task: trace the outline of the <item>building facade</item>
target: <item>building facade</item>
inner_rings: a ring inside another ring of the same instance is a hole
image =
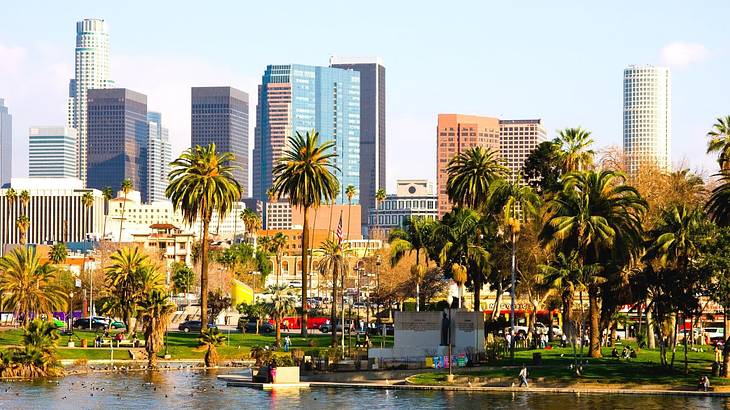
[[[77,133],[75,129],[66,127],[30,127],[29,132],[29,176],[33,178],[77,178],[78,167],[77,140]]]
[[[515,180],[522,171],[525,161],[533,150],[541,143],[547,140],[547,134],[542,119],[527,119],[525,120],[500,120],[500,156],[509,170],[511,180]]]
[[[361,221],[367,221],[367,211],[375,206],[375,194],[380,188],[385,189],[386,185],[386,72],[382,58],[363,58],[331,57],[330,62],[330,67],[353,70],[360,72],[360,189],[359,196],[361,207]]]
[[[88,89],[105,89],[114,86],[110,78],[110,52],[108,24],[102,19],[85,19],[76,23],[76,43],[74,63],[75,67],[74,78],[70,80],[68,105],[67,126],[76,129],[78,137],[77,143],[78,165],[78,177],[86,184],[88,143],[87,116]]]
[[[105,187],[118,188],[124,179],[130,179],[134,189],[142,192],[142,201],[148,201],[147,194],[148,148],[149,130],[147,118],[147,96],[127,89],[88,90],[88,163],[87,186],[101,190]]]
[[[204,146],[214,143],[218,152],[231,152],[235,157],[233,175],[241,186],[242,198],[248,196],[249,177],[248,173],[249,159],[249,97],[247,93],[231,87],[193,87],[191,91],[192,95],[191,114],[191,141],[193,148],[197,145]]]
[[[162,126],[161,114],[157,112],[148,112],[147,116],[149,127],[148,152],[147,175],[147,187],[148,191],[147,196],[149,202],[162,201],[168,200],[165,193],[168,183],[168,176],[172,159],[172,153],[168,129]]]
[[[30,220],[30,225],[26,237],[27,243],[35,244],[57,242],[79,242],[99,237],[104,223],[104,200],[99,190],[84,188],[80,180],[73,178],[13,178],[9,186],[18,192],[26,189],[30,195],[30,202],[25,209],[19,201],[10,204],[5,194],[8,189],[0,189],[0,249],[4,249],[4,245],[19,243],[19,234],[15,221],[22,215],[27,215]],[[94,198],[93,204],[87,208],[82,204],[82,196],[90,191]]]
[[[253,197],[262,201],[268,201],[267,191],[272,184],[273,167],[283,155],[288,139],[297,132],[304,134],[312,130],[319,131],[320,142],[334,141],[337,155],[333,160],[338,169],[335,173],[339,181],[341,191],[336,199],[339,204],[348,203],[344,191],[349,184],[355,186],[358,194],[352,201],[359,204],[360,182],[360,73],[353,70],[293,64],[289,65],[268,65],[258,91],[257,117],[253,165]]]
[[[11,179],[12,165],[12,117],[9,112],[8,108],[5,104],[4,99],[0,99],[0,187],[10,183]]]
[[[332,233],[336,230],[341,215],[343,226],[343,234],[344,238],[357,239],[362,238],[361,222],[360,218],[361,212],[359,204],[348,205],[344,204],[333,204],[331,205],[323,205],[315,210],[310,208],[308,221],[310,229],[321,230]],[[281,201],[265,203],[264,229],[271,231],[279,230],[302,229],[304,220],[304,213],[302,208],[290,206],[289,202],[280,200]]]
[[[624,70],[623,85],[623,148],[627,163],[628,172],[635,172],[643,164],[655,165],[661,170],[671,171],[671,78],[669,69],[647,65],[631,65]]]
[[[142,245],[147,251],[165,261],[165,265],[169,268],[174,262],[181,262],[192,267],[192,249],[195,236],[191,233],[186,233],[175,225],[169,224],[152,224],[150,227],[151,233],[144,233],[132,234],[132,242]],[[167,283],[171,283],[168,270]]]
[[[373,207],[369,210],[368,225],[368,232],[373,232],[377,238],[386,239],[391,231],[402,226],[409,218],[420,217],[436,221],[438,217],[438,197],[434,194],[432,184],[426,180],[397,180],[397,194],[387,195],[385,200],[379,204],[378,208]]]
[[[449,161],[462,152],[472,147],[482,147],[490,149],[498,153],[500,149],[500,129],[499,118],[457,114],[439,114],[437,128],[437,181],[438,213],[439,218],[451,210],[452,206],[448,198],[447,189],[448,174],[447,170]]]

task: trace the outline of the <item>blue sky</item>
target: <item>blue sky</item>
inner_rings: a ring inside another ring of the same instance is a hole
[[[302,1],[256,2],[216,1],[32,2],[11,1],[4,4],[0,22],[0,98],[4,98],[14,117],[15,176],[27,174],[27,130],[29,126],[65,123],[67,84],[72,74],[75,21],[87,17],[105,18],[111,26],[112,76],[117,85],[147,94],[149,109],[162,111],[164,124],[170,128],[175,153],[189,144],[189,87],[200,85],[233,85],[251,94],[250,122],[253,129],[257,85],[267,63],[300,63],[326,65],[330,55],[383,57],[387,71],[388,186],[392,188],[397,178],[428,178],[435,181],[435,124],[439,112],[453,112],[514,118],[543,118],[552,138],[558,128],[580,125],[592,131],[598,147],[621,144],[622,69],[627,65],[644,63],[670,66],[673,83],[673,162],[709,173],[717,167],[705,153],[705,135],[717,116],[730,114],[729,46],[730,28],[722,19],[730,12],[730,3],[665,1],[557,2],[534,1],[416,2],[375,1],[349,2]]]

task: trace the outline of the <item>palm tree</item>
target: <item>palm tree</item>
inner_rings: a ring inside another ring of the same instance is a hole
[[[377,239],[377,235],[383,236],[378,232],[380,227],[379,214],[380,205],[383,203],[386,198],[386,193],[383,188],[379,188],[375,194],[375,204],[376,216],[375,227],[376,225],[375,235],[373,235],[373,239]]]
[[[356,189],[354,185],[351,184],[346,187],[345,192],[348,202],[348,218],[347,235],[347,239],[349,242],[350,231],[351,209],[352,205],[352,201],[354,197],[356,194]]]
[[[458,207],[467,207],[477,210],[483,209],[490,195],[490,184],[506,176],[507,168],[500,164],[497,158],[499,153],[482,147],[474,147],[460,153],[449,162],[447,169],[448,174],[447,187],[447,193],[451,202]]]
[[[492,186],[493,190],[488,205],[502,214],[501,221],[504,227],[509,231],[511,246],[511,285],[510,289],[511,297],[510,319],[511,329],[515,328],[515,321],[514,317],[517,261],[517,238],[523,223],[537,215],[537,209],[540,204],[540,200],[529,185],[523,185],[519,177],[514,182],[499,180]],[[514,355],[514,338],[511,338],[511,355]],[[480,303],[475,300],[476,305]]]
[[[51,317],[53,311],[59,311],[65,309],[66,303],[66,293],[58,279],[58,270],[52,264],[46,263],[41,264],[40,259],[34,248],[19,247],[14,249],[0,259],[0,290],[3,296],[3,306],[12,306],[16,318],[22,317],[23,324],[27,325],[31,317],[38,317],[41,313]]]
[[[709,138],[708,144],[707,153],[719,153],[718,160],[721,170],[725,171],[730,170],[730,116],[726,116],[717,118],[716,122],[707,134]]]
[[[199,341],[202,345],[207,347],[204,359],[205,367],[213,367],[217,366],[218,358],[217,347],[223,344],[227,338],[227,337],[220,332],[218,328],[210,328],[201,333]]]
[[[562,177],[563,189],[548,204],[540,239],[549,250],[568,252],[575,249],[578,253],[582,268],[599,264],[602,268],[608,265],[621,266],[633,258],[638,257],[641,247],[642,228],[641,224],[642,218],[647,209],[647,204],[635,188],[625,184],[625,178],[622,174],[611,171],[588,171],[584,172],[572,172]],[[599,285],[604,281],[598,269],[591,269],[586,272],[591,276],[586,279],[589,295],[591,324],[590,329],[590,352],[593,357],[601,357],[599,326],[600,313],[599,300]]]
[[[565,173],[573,171],[583,171],[592,168],[593,163],[594,151],[588,148],[594,143],[590,132],[579,127],[577,128],[567,128],[559,131],[558,137],[553,142],[558,145],[561,155],[561,161],[563,165],[563,170]]]
[[[21,205],[23,209],[23,214],[27,215],[28,208],[30,201],[30,195],[29,191],[23,189],[20,193],[19,198]]]
[[[64,242],[57,242],[50,249],[48,257],[51,262],[57,265],[65,262],[68,255],[68,250]]]
[[[200,254],[201,264],[201,315],[202,327],[201,331],[207,328],[208,266],[209,229],[213,211],[217,212],[218,218],[224,218],[230,211],[241,196],[241,187],[232,174],[233,166],[227,165],[234,161],[235,157],[229,153],[217,153],[215,143],[205,147],[196,146],[187,150],[176,160],[171,164],[173,168],[169,175],[169,184],[166,190],[166,196],[172,201],[174,210],[181,211],[187,224],[192,226],[198,219],[202,220],[201,250]]]
[[[102,193],[105,203],[104,223],[102,237],[102,241],[106,236],[106,226],[109,212],[110,212],[109,206],[109,202],[113,197],[113,189],[108,186],[103,188]]]
[[[252,242],[254,249],[256,248],[256,243],[257,233],[260,228],[261,230],[261,219],[259,215],[253,209],[247,208],[241,212],[239,216],[243,223],[246,230],[247,235]]]
[[[269,250],[275,254],[277,265],[277,278],[276,282],[278,285],[280,274],[281,276],[282,264],[281,259],[283,255],[283,251],[287,244],[288,240],[288,236],[281,232],[277,232],[271,239]]]
[[[125,211],[128,193],[133,189],[133,185],[131,179],[126,178],[122,181],[120,189],[123,194],[123,199],[121,215],[120,224],[120,229],[119,234],[118,243],[121,243]]]
[[[290,138],[287,144],[288,148],[273,169],[274,180],[272,187],[277,197],[288,197],[291,205],[301,207],[304,215],[302,234],[302,304],[306,304],[308,293],[307,279],[309,274],[308,251],[310,244],[310,238],[308,214],[309,209],[319,207],[322,203],[333,199],[337,193],[339,184],[334,174],[338,169],[331,161],[335,157],[333,140],[319,144],[319,134],[313,130],[304,136],[297,132],[295,136]],[[302,308],[301,323],[301,333],[305,338],[307,334],[307,310]]]
[[[267,312],[275,322],[276,326],[276,337],[275,342],[276,346],[281,346],[281,323],[284,318],[296,310],[296,299],[287,285],[274,285],[274,286],[269,287],[268,293],[272,294],[271,302],[267,304]]]
[[[19,243],[24,246],[26,243],[26,235],[28,230],[30,226],[30,220],[27,215],[22,215],[16,219],[16,227],[19,232]]]
[[[396,266],[406,253],[410,254],[415,251],[416,262],[412,269],[412,273],[416,282],[416,311],[420,311],[420,282],[425,271],[424,267],[420,265],[420,257],[422,250],[428,266],[428,255],[426,247],[435,229],[435,225],[433,221],[422,217],[411,217],[405,221],[403,228],[396,229],[391,232],[389,240],[390,244],[390,251],[391,267]]]
[[[8,188],[5,193],[5,196],[7,200],[9,207],[12,207],[18,198],[17,193],[13,188]]]
[[[713,190],[709,199],[706,205],[706,209],[712,221],[721,226],[730,226],[730,170],[723,170],[718,175],[720,176],[719,183]]]
[[[82,204],[85,208],[85,209],[90,210],[93,205],[94,201],[94,197],[92,193],[93,192],[85,192],[81,198]]]
[[[344,256],[345,253],[343,245],[339,240],[333,238],[329,238],[322,243],[320,248],[322,255],[319,261],[319,265],[320,274],[326,276],[330,271],[332,275],[332,298],[331,317],[330,321],[333,325],[331,339],[331,347],[337,346],[337,299],[337,289],[338,277],[344,274],[345,265]]]
[[[145,347],[148,357],[148,368],[153,369],[157,367],[157,355],[164,343],[164,337],[170,317],[176,310],[176,306],[171,301],[168,295],[163,290],[155,289],[148,293],[139,301],[138,308],[138,318],[142,321],[145,340]]]

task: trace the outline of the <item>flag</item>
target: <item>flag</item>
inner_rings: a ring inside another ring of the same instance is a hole
[[[341,244],[343,240],[343,235],[342,216],[342,211],[341,213],[336,231],[336,236],[338,240],[338,244]]]

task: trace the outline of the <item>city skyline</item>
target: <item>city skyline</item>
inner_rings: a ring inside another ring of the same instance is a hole
[[[294,24],[283,24],[281,33],[257,43],[246,43],[242,55],[219,52],[233,46],[227,21],[235,14],[235,10],[199,38],[180,30],[169,21],[155,18],[166,5],[150,5],[148,16],[86,3],[75,7],[49,6],[49,12],[37,17],[45,29],[35,33],[21,23],[34,12],[28,7],[12,4],[7,11],[13,18],[0,29],[0,56],[6,63],[0,70],[0,89],[14,116],[14,157],[27,158],[27,128],[34,124],[62,124],[68,79],[73,76],[72,38],[75,22],[92,15],[108,21],[112,40],[111,67],[117,86],[133,88],[148,95],[155,108],[165,114],[173,139],[173,156],[186,147],[190,137],[189,86],[229,84],[253,95],[261,71],[269,61],[298,61],[324,65],[330,55],[381,55],[388,66],[388,190],[392,192],[397,178],[427,178],[435,181],[435,148],[433,132],[437,112],[459,112],[508,118],[543,118],[550,139],[558,128],[580,125],[592,131],[598,148],[608,145],[622,146],[622,70],[630,64],[665,64],[673,70],[673,164],[683,163],[710,173],[717,167],[704,152],[705,134],[730,101],[723,93],[708,92],[708,87],[728,87],[722,73],[729,59],[720,39],[725,38],[727,28],[704,29],[702,16],[727,10],[727,6],[686,9],[675,3],[662,3],[663,21],[650,21],[645,18],[657,9],[650,4],[635,5],[627,17],[611,6],[588,9],[569,5],[532,6],[517,13],[502,6],[469,5],[476,16],[488,11],[505,17],[491,26],[443,23],[448,36],[424,31],[431,23],[445,19],[430,6],[419,12],[424,24],[403,29],[395,21],[405,5],[391,5],[380,32],[366,35],[357,31],[379,6],[364,11],[363,19],[343,25],[335,22],[337,30],[351,30],[347,38],[312,41],[322,29],[300,32],[305,47],[274,47],[283,37],[291,37]],[[466,62],[453,57],[497,33],[513,33],[506,29],[518,17],[525,20],[526,33],[514,33],[489,46],[516,58],[527,46],[534,51],[532,59],[540,65],[486,64],[481,56]],[[155,26],[156,41],[140,43],[151,34],[138,32],[141,23]],[[557,16],[577,22],[572,28],[548,23]],[[15,161],[14,176],[27,175],[25,162]],[[186,21],[193,18],[192,13],[174,9],[173,16]],[[445,56],[429,56],[430,50],[448,45]],[[222,39],[208,49],[200,45],[213,37]],[[465,68],[481,74],[477,76],[459,76]],[[414,154],[391,160],[410,147]],[[301,9],[301,17],[313,17],[313,11]],[[607,19],[616,23],[607,37]],[[579,39],[574,36],[575,29],[582,33]],[[464,44],[451,44],[456,37]],[[253,22],[252,30],[264,23]],[[456,11],[442,11],[448,17]],[[203,16],[214,12],[202,9]],[[572,59],[578,64],[564,64]]]

